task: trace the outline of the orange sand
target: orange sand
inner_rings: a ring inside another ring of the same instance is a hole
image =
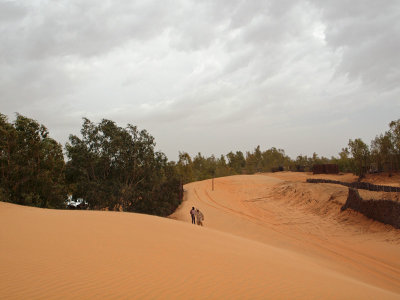
[[[339,212],[340,205],[346,200],[346,188],[328,184],[307,184],[298,174],[278,173],[219,178],[215,180],[215,190],[211,191],[211,180],[186,185],[185,201],[171,217],[182,221],[137,214],[114,212],[49,210],[0,203],[0,299],[383,299],[400,299],[400,231],[370,220],[355,212]],[[205,227],[191,225],[189,213],[191,206],[199,207],[205,215]]]

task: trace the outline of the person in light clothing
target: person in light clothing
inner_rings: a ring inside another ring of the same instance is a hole
[[[198,209],[197,208],[196,213],[197,225],[203,226],[204,216],[202,212]]]

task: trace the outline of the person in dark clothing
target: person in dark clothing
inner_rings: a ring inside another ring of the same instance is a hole
[[[192,224],[196,224],[195,219],[195,217],[196,211],[194,207],[192,207],[191,211],[190,209],[191,221],[192,219]]]

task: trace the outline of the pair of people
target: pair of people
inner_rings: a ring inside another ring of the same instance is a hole
[[[192,223],[192,224],[196,224],[196,220],[197,221],[197,225],[203,226],[204,216],[202,212],[194,207],[191,208],[190,212]]]

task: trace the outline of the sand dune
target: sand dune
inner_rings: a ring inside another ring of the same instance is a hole
[[[215,181],[215,191],[211,191],[210,180],[186,185],[186,200],[171,217],[182,221],[137,214],[114,212],[48,210],[0,203],[0,299],[381,299],[400,299],[400,231],[369,220],[355,213],[338,214],[336,207],[345,200],[345,190],[340,186],[306,184],[288,174],[286,179],[279,176],[254,175],[220,178]],[[189,209],[193,204],[205,213],[205,227],[190,225]]]
[[[212,186],[210,180],[188,184],[186,188],[187,198],[180,208],[171,217],[189,222],[189,210],[191,206],[199,207],[205,214],[205,226],[261,242],[304,255],[320,265],[349,276],[365,283],[400,293],[400,230],[369,219],[354,211],[340,212],[340,207],[345,203],[347,196],[347,187],[330,184],[309,184],[305,182],[306,178],[315,177],[346,181],[354,181],[355,175],[315,175],[300,173],[279,172],[274,174],[244,175],[214,179],[215,191],[210,190]]]

